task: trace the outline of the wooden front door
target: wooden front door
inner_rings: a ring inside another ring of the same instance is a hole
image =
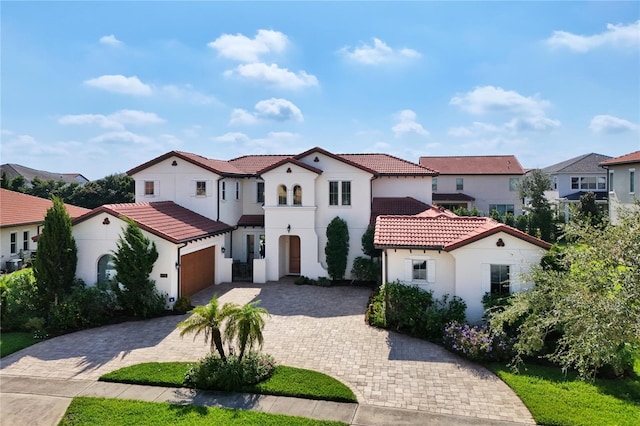
[[[289,236],[289,274],[300,274],[300,238],[297,236]]]

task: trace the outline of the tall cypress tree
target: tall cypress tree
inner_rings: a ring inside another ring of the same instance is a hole
[[[62,297],[72,291],[77,263],[77,248],[72,233],[71,219],[62,200],[56,196],[52,197],[53,206],[47,210],[42,231],[40,235],[34,265],[34,274],[38,291],[42,298],[44,306],[49,309],[52,304],[56,306]]]
[[[113,287],[119,303],[125,311],[135,316],[149,317],[154,315],[164,308],[164,300],[157,292],[154,281],[149,278],[155,262],[159,256],[155,243],[149,240],[134,221],[126,219],[127,225],[117,243],[117,249],[114,253],[114,262],[116,270],[116,282]]]
[[[349,235],[347,223],[339,217],[335,217],[329,224],[326,231],[327,241],[325,248],[325,252],[328,274],[334,280],[339,280],[343,278],[346,270],[347,262],[347,258],[349,250]]]

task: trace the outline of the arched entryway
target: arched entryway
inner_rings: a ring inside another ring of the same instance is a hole
[[[116,275],[116,271],[113,256],[108,254],[105,254],[99,258],[97,268],[97,281],[98,283],[110,281]]]
[[[279,264],[278,268],[279,272],[278,276],[280,277],[288,275],[301,275],[301,241],[299,235],[281,235],[279,239]]]
[[[295,275],[299,275],[301,270],[300,266],[301,260],[301,253],[300,240],[299,236],[289,236],[289,274]]]

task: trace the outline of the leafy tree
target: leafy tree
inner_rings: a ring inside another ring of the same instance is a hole
[[[126,219],[127,225],[117,243],[117,249],[113,255],[116,272],[116,279],[113,285],[113,289],[119,304],[125,311],[137,316],[148,317],[156,314],[165,307],[163,297],[157,293],[154,281],[149,278],[158,255],[155,243],[150,241],[142,232],[134,221]]]
[[[327,241],[325,248],[325,253],[328,269],[329,276],[334,280],[339,280],[343,278],[346,270],[349,247],[349,236],[347,223],[339,217],[335,217],[329,224],[326,231]]]
[[[246,349],[250,350],[257,343],[261,349],[263,342],[263,336],[262,331],[265,325],[265,321],[264,316],[270,316],[269,312],[265,309],[257,306],[261,300],[256,300],[241,307],[236,305],[229,308],[225,313],[228,318],[224,334],[227,340],[231,341],[237,338],[240,350],[239,357],[239,362],[242,362]]]
[[[366,230],[361,239],[363,253],[371,258],[380,257],[381,253],[381,250],[375,248],[374,242],[375,230],[375,226],[369,226]]]
[[[602,210],[597,206],[596,199],[594,192],[588,192],[581,196],[578,205],[577,210],[573,216],[574,220],[585,222],[593,226],[599,226],[601,223],[604,216]]]
[[[542,266],[534,270],[532,277],[536,285],[529,291],[515,294],[506,309],[491,316],[491,326],[497,329],[512,325],[517,325],[516,362],[520,362],[524,356],[539,355],[559,364],[565,369],[574,368],[584,377],[591,377],[604,368],[612,368],[615,373],[620,374],[632,368],[634,355],[640,348],[640,243],[640,202],[636,211],[623,213],[619,226],[605,225],[601,228],[594,227],[587,223],[572,223],[567,226],[566,233],[571,240],[577,242],[558,252],[555,259],[547,258]]]
[[[225,303],[220,309],[216,294],[215,294],[207,305],[200,305],[196,307],[191,311],[192,315],[187,319],[177,324],[177,328],[181,329],[180,336],[182,337],[187,334],[194,334],[194,341],[200,334],[204,334],[205,344],[210,342],[210,350],[212,354],[215,348],[225,364],[227,360],[224,349],[223,337],[221,330],[224,322],[228,317],[231,312],[237,310],[239,306],[229,303]]]
[[[8,189],[9,189],[16,192],[26,193],[27,191],[26,181],[24,177],[20,175],[18,175],[9,181],[8,185]]]
[[[126,203],[135,201],[134,187],[135,182],[133,178],[125,174],[113,174],[97,180],[90,182],[79,188],[72,196],[71,203],[83,207],[92,209],[99,206],[106,204]]]
[[[528,200],[530,217],[529,220],[529,233],[535,235],[539,232],[540,238],[546,241],[552,241],[553,225],[553,213],[550,205],[544,193],[552,188],[551,179],[539,169],[535,169],[519,183],[519,191],[521,198]]]
[[[0,187],[4,189],[9,189],[9,179],[5,171],[2,171],[2,173],[0,179]]]
[[[72,291],[77,263],[77,248],[72,233],[71,219],[62,200],[54,195],[52,207],[48,209],[43,224],[43,228],[38,241],[38,247],[34,263],[34,273],[39,293],[43,299],[45,305],[48,309],[52,303],[56,306],[61,298]]]

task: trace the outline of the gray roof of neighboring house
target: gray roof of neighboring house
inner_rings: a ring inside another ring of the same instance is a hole
[[[589,153],[543,168],[542,171],[547,174],[566,173],[605,173],[604,169],[599,164],[604,161],[611,158],[610,156],[594,153]]]
[[[28,186],[30,186],[33,179],[37,177],[42,180],[46,180],[63,181],[69,183],[77,183],[82,185],[90,181],[82,175],[77,173],[57,173],[34,169],[17,164],[8,163],[0,166],[0,173],[4,172],[10,180],[18,176],[23,176]]]

